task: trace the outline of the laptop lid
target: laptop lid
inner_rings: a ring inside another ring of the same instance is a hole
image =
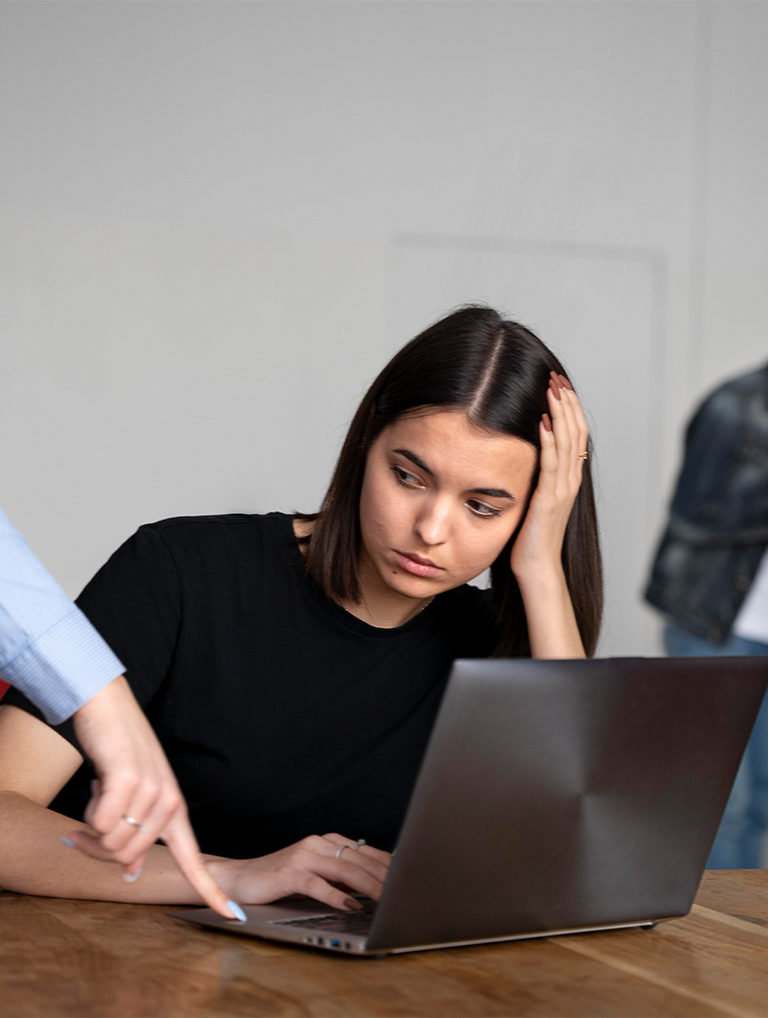
[[[457,660],[432,734],[367,943],[369,950],[482,939],[674,917],[688,913],[768,680],[768,657],[563,660]]]

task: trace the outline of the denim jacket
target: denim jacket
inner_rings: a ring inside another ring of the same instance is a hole
[[[685,457],[671,505],[668,524],[657,551],[645,597],[683,629],[719,645],[727,642],[734,620],[751,585],[768,542],[768,366],[722,385],[703,402],[688,426],[685,438]]]

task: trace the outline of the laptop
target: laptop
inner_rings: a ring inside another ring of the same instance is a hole
[[[768,681],[768,657],[683,658],[575,660],[459,660],[454,663],[378,905],[365,898],[362,913],[339,912],[309,898],[292,897],[267,905],[245,905],[247,921],[227,920],[208,908],[174,912],[173,917],[212,928],[354,955],[367,956],[653,924],[688,914]]]

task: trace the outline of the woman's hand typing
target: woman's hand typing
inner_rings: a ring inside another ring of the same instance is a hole
[[[351,911],[362,907],[349,893],[361,893],[375,900],[379,899],[391,860],[391,854],[331,833],[324,836],[309,836],[296,843],[278,851],[258,858],[242,860],[217,859],[208,862],[208,867],[215,880],[235,900],[244,904],[264,904],[292,894],[302,894],[313,898],[336,909]]]

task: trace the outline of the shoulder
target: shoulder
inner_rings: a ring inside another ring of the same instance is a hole
[[[292,518],[284,513],[263,514],[235,514],[179,517],[170,518],[143,525],[136,532],[130,540],[142,543],[162,543],[172,552],[186,548],[209,549],[215,550],[246,545],[253,546],[286,531]]]
[[[768,365],[725,382],[708,395],[701,404],[695,416],[700,419],[712,419],[724,422],[741,420],[756,401],[765,406],[768,399]]]
[[[258,514],[233,513],[234,514],[172,517],[142,525],[138,531],[156,531],[165,538],[172,538],[177,535],[190,534],[204,539],[217,537],[229,533],[243,533],[268,528],[280,520],[289,519],[287,514],[280,513]]]
[[[291,517],[281,513],[263,515],[235,514],[215,516],[174,517],[143,525],[116,550],[96,576],[127,583],[133,578],[142,582],[165,582],[175,585],[199,573],[205,579],[244,568],[246,564],[263,563],[276,555],[283,557],[278,548],[281,543],[287,543],[281,534],[292,534]]]

